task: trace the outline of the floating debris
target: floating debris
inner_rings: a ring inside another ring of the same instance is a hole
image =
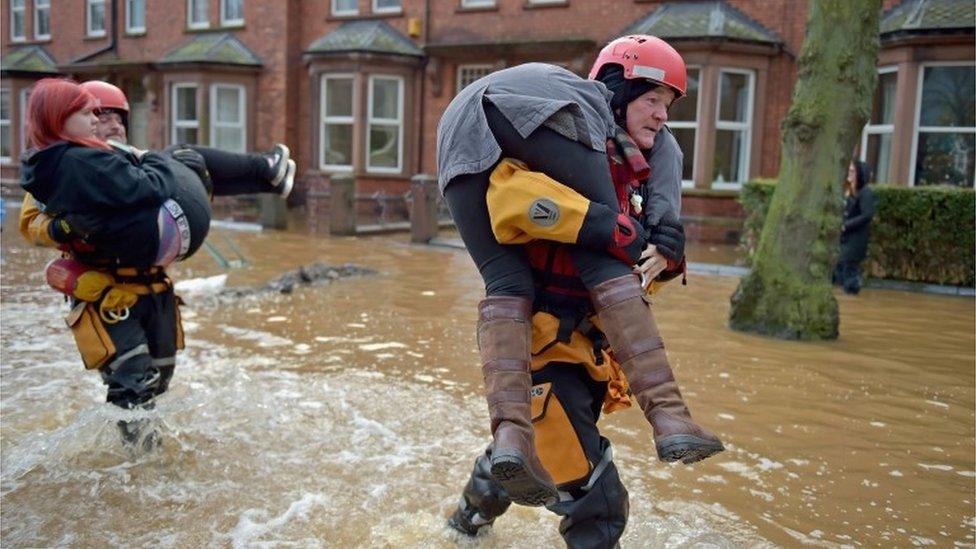
[[[221,291],[218,295],[221,299],[232,298],[237,298],[271,293],[290,294],[298,287],[325,284],[339,279],[365,275],[376,274],[373,270],[350,264],[339,266],[333,266],[320,262],[317,262],[300,267],[296,270],[288,272],[272,280],[260,288],[228,288]]]

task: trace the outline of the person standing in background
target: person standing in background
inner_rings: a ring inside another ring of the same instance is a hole
[[[833,276],[833,283],[842,286],[845,293],[855,295],[859,293],[861,285],[860,265],[866,257],[869,238],[870,223],[876,212],[876,198],[869,187],[870,167],[864,162],[855,159],[849,166],[847,177],[844,183],[844,194],[845,198],[843,216],[843,221],[840,239],[840,252]]]

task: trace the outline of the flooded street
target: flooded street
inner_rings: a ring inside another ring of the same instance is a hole
[[[149,415],[162,429],[162,449],[132,456],[121,445],[114,423],[126,414],[106,404],[98,374],[84,371],[64,321],[66,303],[45,284],[41,270],[53,251],[27,247],[16,231],[13,209],[2,236],[2,360],[0,364],[0,517],[3,547],[92,546],[183,547],[213,546],[380,547],[561,547],[557,517],[544,509],[513,507],[486,536],[468,541],[444,526],[474,461],[489,439],[474,332],[476,305],[484,290],[465,251],[410,245],[406,234],[342,239],[273,232],[212,231],[211,243],[226,256],[235,245],[251,265],[227,270],[204,251],[169,272],[183,285],[187,350],[181,353],[172,386]],[[728,451],[691,467],[657,462],[649,427],[635,409],[611,415],[601,421],[631,499],[630,519],[622,547],[913,546],[974,546],[976,323],[973,299],[867,289],[858,297],[840,296],[842,338],[830,343],[781,342],[729,331],[724,325],[735,278],[690,276],[688,286],[670,285],[656,300],[656,313],[680,383],[696,418],[720,434]],[[231,302],[215,297],[215,287],[257,287],[293,268],[316,261],[337,265],[351,263],[377,272],[280,294],[258,294]]]

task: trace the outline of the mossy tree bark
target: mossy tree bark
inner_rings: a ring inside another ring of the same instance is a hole
[[[734,329],[754,332],[786,339],[816,340],[837,338],[839,325],[838,306],[831,289],[830,276],[837,252],[842,200],[840,188],[862,128],[870,113],[870,103],[875,87],[881,0],[811,0],[806,35],[798,62],[799,73],[790,109],[782,125],[783,134],[781,166],[777,185],[752,263],[752,270],[740,283],[731,299],[730,326]]]

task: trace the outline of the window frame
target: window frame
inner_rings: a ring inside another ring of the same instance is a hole
[[[871,136],[888,134],[893,140],[895,127],[894,120],[895,117],[893,113],[891,124],[871,124],[869,113],[869,119],[862,130],[862,134],[860,142],[859,160],[863,162],[867,162],[867,157],[868,141]],[[883,66],[877,69],[879,84],[881,75],[895,73],[896,75],[896,89],[895,93],[897,96],[897,77],[898,69],[896,65]],[[891,166],[893,158],[889,158],[888,174],[890,174]],[[874,178],[877,182],[877,173],[881,170],[874,168]]]
[[[51,39],[51,0],[34,0],[33,25],[34,39],[38,41],[45,41]],[[48,32],[47,34],[41,34],[38,27],[40,20],[39,13],[44,10],[47,12]],[[42,2],[45,4],[42,6]]]
[[[106,36],[107,32],[106,30],[107,24],[106,0],[86,0],[85,5],[86,33],[86,38],[101,38]],[[102,28],[99,30],[94,30],[92,26],[94,18],[93,17],[93,9],[96,5],[100,5],[102,10]]]
[[[173,82],[171,86],[170,107],[171,111],[170,116],[170,145],[182,143],[177,139],[178,129],[197,129],[197,142],[200,138],[200,119],[201,117],[199,96],[200,86],[199,82]],[[180,89],[190,89],[194,89],[194,100],[196,103],[196,118],[191,122],[184,120],[178,120],[177,117],[179,111],[177,101]]]
[[[222,27],[243,27],[245,24],[244,8],[245,4],[245,0],[220,0],[220,23]],[[230,1],[240,2],[241,17],[237,19],[226,19],[227,6]]]
[[[492,8],[496,7],[496,0],[461,0],[460,5],[461,8],[465,9],[472,8],[470,9],[481,8]]]
[[[336,173],[349,173],[353,171],[355,162],[356,142],[355,136],[356,128],[356,104],[358,96],[356,73],[346,72],[322,73],[319,79],[319,96],[320,102],[319,122],[318,165],[321,170]],[[327,164],[325,156],[326,130],[327,124],[341,124],[350,126],[351,145],[349,165]],[[351,84],[352,95],[351,96],[350,115],[332,116],[327,116],[327,83],[329,79],[340,80],[349,80]]]
[[[455,83],[455,95],[461,92],[463,88],[461,86],[462,74],[462,70],[467,69],[472,69],[476,70],[481,69],[487,69],[488,71],[486,75],[491,73],[494,69],[494,64],[483,64],[473,63],[471,64],[458,64],[456,68]]]
[[[330,12],[332,16],[340,17],[355,16],[359,15],[358,2],[355,9],[343,11],[337,10],[337,4],[339,0],[330,0]]]
[[[570,0],[527,0],[526,4],[529,6],[539,6],[562,5],[568,5]]]
[[[929,67],[938,67],[953,66],[972,67],[976,72],[976,62],[965,60],[960,61],[944,61],[924,62],[919,64],[917,82],[914,113],[912,133],[912,140],[908,184],[911,188],[916,186],[916,169],[918,150],[919,134],[923,132],[932,133],[971,133],[976,134],[976,127],[920,126],[921,107],[923,92],[925,69]],[[974,169],[974,179],[970,181],[969,186],[959,188],[973,188],[976,184],[976,169]]]
[[[378,0],[371,0],[371,9],[373,14],[397,14],[402,13],[403,9],[402,0],[398,0],[399,4],[396,8],[382,8],[378,7]]]
[[[5,164],[11,164],[13,157],[14,147],[13,138],[14,140],[13,129],[13,94],[11,88],[0,88],[0,96],[7,95],[7,118],[0,118],[0,135],[4,131],[3,127],[6,126],[6,130],[9,134],[7,143],[9,148],[9,156],[0,156],[0,163]]]
[[[11,42],[22,42],[26,41],[26,15],[27,9],[26,0],[19,0],[20,4],[19,7],[15,7],[14,2],[18,0],[10,0],[9,8],[10,24],[9,33],[10,31]],[[14,32],[15,27],[14,23],[16,19],[15,12],[19,12],[20,18],[21,33],[19,35]]]
[[[740,190],[744,183],[748,181],[751,158],[751,148],[752,142],[756,79],[756,71],[747,68],[725,67],[718,67],[714,128],[713,128],[716,144],[719,130],[744,132],[744,145],[740,153],[740,165],[737,180],[718,183],[712,180],[710,184],[711,189]],[[747,110],[744,118],[746,122],[721,121],[722,77],[723,73],[740,74],[748,77],[748,93]],[[712,156],[712,164],[714,167],[714,157],[715,151],[713,147]]]
[[[125,5],[126,12],[125,21],[126,34],[146,34],[146,24],[145,26],[147,4],[146,0],[126,0]],[[143,18],[141,26],[132,26],[132,15],[133,11],[132,6],[137,2],[141,3],[142,7],[142,14]]]
[[[209,11],[209,2],[206,0],[187,0],[186,4],[187,14],[186,21],[188,29],[196,30],[201,29],[206,29],[210,28]],[[206,5],[206,19],[201,22],[195,22],[193,18],[195,14],[194,6],[201,1],[205,7]]]
[[[696,100],[695,117],[695,121],[678,121],[669,119],[666,125],[671,129],[689,129],[694,130],[694,139],[695,147],[692,159],[692,178],[688,180],[682,178],[681,184],[682,188],[694,188],[698,169],[696,159],[699,150],[698,143],[698,138],[701,127],[700,118],[702,102],[704,94],[701,86],[704,70],[702,66],[696,65],[688,65],[685,71],[697,70],[699,86]]]
[[[404,161],[403,154],[404,145],[403,141],[404,127],[405,83],[404,77],[396,75],[376,74],[369,74],[367,89],[368,87],[367,111],[365,133],[365,151],[364,151],[366,171],[370,173],[393,174],[402,173]],[[374,124],[380,126],[388,126],[396,124],[398,129],[397,154],[397,164],[395,168],[388,167],[372,166],[370,162],[371,152],[371,130]],[[378,80],[393,80],[397,82],[397,119],[381,119],[373,117],[373,109],[374,83]]]
[[[246,87],[240,84],[226,83],[215,83],[210,86],[209,109],[209,127],[208,131],[209,141],[209,146],[216,148],[220,148],[216,138],[218,129],[225,128],[240,129],[241,135],[240,149],[220,149],[230,151],[243,153],[247,151],[247,94]],[[225,89],[232,89],[238,92],[239,102],[239,124],[231,124],[219,122],[217,115],[217,100],[218,90],[222,88]]]

